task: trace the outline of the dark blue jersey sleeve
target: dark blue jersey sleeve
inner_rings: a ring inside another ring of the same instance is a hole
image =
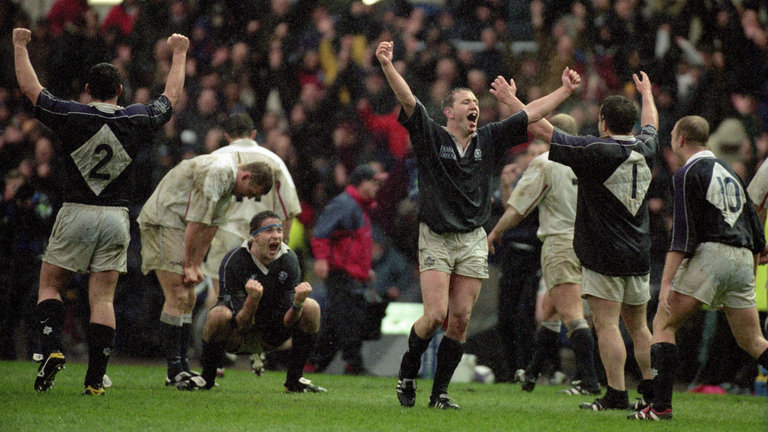
[[[588,170],[590,165],[590,158],[588,146],[599,139],[593,136],[578,136],[570,135],[555,128],[553,134],[550,148],[549,159],[570,167],[578,177]]]
[[[491,139],[491,149],[494,158],[501,158],[509,148],[524,143],[528,141],[527,126],[528,128],[528,117],[526,111],[522,110],[505,119],[497,122],[493,122],[483,126],[488,132]]]
[[[689,167],[685,167],[677,172],[673,177],[674,215],[670,251],[684,252],[687,255],[693,254],[699,243],[697,236],[697,231],[692,217],[696,215],[690,214],[688,206],[688,200],[694,201],[694,197],[688,196],[691,192],[686,191],[686,178]]]
[[[140,107],[148,112],[148,116],[149,124],[152,130],[157,130],[167,122],[170,120],[172,113],[172,106],[170,100],[164,95],[159,95],[147,104]]]
[[[37,119],[57,133],[65,126],[66,118],[76,105],[83,105],[73,101],[65,101],[56,97],[45,88],[40,93],[34,109],[34,114]]]

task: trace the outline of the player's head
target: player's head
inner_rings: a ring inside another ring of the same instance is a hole
[[[362,196],[369,199],[374,199],[383,181],[386,180],[387,174],[382,172],[378,172],[369,164],[363,164],[356,166],[349,177],[349,183],[354,186]]]
[[[238,113],[230,116],[225,123],[224,132],[228,135],[228,139],[249,138],[253,138],[254,126],[253,121],[249,115],[245,113]]]
[[[449,125],[451,124],[463,131],[472,134],[476,129],[479,116],[479,106],[478,99],[470,89],[462,87],[458,87],[449,91],[443,99],[441,103],[441,107]]]
[[[87,75],[86,82],[86,89],[94,100],[101,101],[108,100],[120,95],[122,91],[121,78],[119,71],[115,66],[109,63],[99,63],[90,68]]]
[[[237,197],[257,198],[264,194],[268,193],[272,189],[274,180],[274,173],[271,167],[266,163],[260,161],[238,166],[237,174],[233,194]]]
[[[263,263],[267,264],[273,261],[277,256],[281,250],[284,236],[282,223],[277,214],[269,209],[256,214],[250,221],[250,228],[252,240],[250,249],[252,254]]]
[[[567,114],[561,113],[553,116],[548,120],[552,125],[565,132],[571,135],[578,135],[578,126],[575,119],[571,116]]]
[[[709,123],[703,117],[697,116],[686,116],[677,121],[671,133],[671,147],[677,153],[683,146],[692,147],[705,147],[709,137]]]
[[[606,130],[617,135],[630,135],[638,116],[638,110],[634,103],[625,97],[613,95],[604,99],[601,106],[600,111],[598,127],[602,135]]]
[[[531,141],[526,149],[526,156],[529,162],[534,158],[548,151],[550,146],[548,142],[538,138]]]

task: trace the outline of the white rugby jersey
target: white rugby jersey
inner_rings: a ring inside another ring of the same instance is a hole
[[[760,209],[764,209],[768,208],[768,163],[764,162],[759,169],[748,186],[747,191],[748,194],[753,203]]]
[[[543,241],[549,235],[573,235],[577,201],[577,179],[571,168],[549,160],[549,151],[534,158],[530,163],[512,192],[508,202],[517,212],[525,216],[538,206],[539,210],[539,228],[536,235]]]
[[[234,154],[237,159],[237,163],[241,165],[259,161],[267,162],[272,168],[275,175],[272,189],[258,199],[248,198],[236,198],[232,204],[227,223],[218,228],[245,239],[250,237],[249,226],[251,218],[256,214],[265,210],[272,210],[283,220],[292,218],[300,213],[301,209],[295,186],[288,168],[279,156],[250,139],[238,139],[212,153],[213,155]]]
[[[232,200],[238,164],[233,155],[224,154],[220,155],[204,155],[182,161],[165,175],[143,207],[137,220],[142,226],[155,225],[185,230],[187,222],[197,222],[211,226],[220,226],[227,222],[227,216]]]

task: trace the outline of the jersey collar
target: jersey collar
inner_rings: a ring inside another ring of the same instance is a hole
[[[459,156],[463,158],[466,153],[466,150],[470,147],[472,140],[477,134],[476,130],[472,133],[468,142],[466,149],[462,148],[462,147],[458,139],[446,126],[442,126],[444,130],[448,133],[451,139],[453,140],[455,148],[458,150]]]
[[[252,239],[247,239],[242,243],[241,247],[245,248],[248,252],[250,256],[254,263],[264,275],[267,275],[269,271],[268,267],[260,261],[250,252],[250,248]],[[285,243],[281,243],[281,249],[278,253],[273,262],[277,260],[289,251],[291,249]]]
[[[685,165],[687,165],[696,159],[708,157],[709,158],[715,158],[715,156],[713,152],[709,150],[703,150],[694,154],[686,161]]]
[[[95,108],[100,111],[107,113],[113,113],[119,110],[123,109],[123,107],[116,105],[110,104],[103,102],[91,102],[87,105]]]

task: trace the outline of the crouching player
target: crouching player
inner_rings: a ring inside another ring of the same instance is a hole
[[[283,228],[278,215],[271,211],[264,211],[255,215],[250,223],[251,238],[225,256],[220,267],[220,288],[218,304],[209,311],[203,334],[202,375],[191,379],[177,386],[181,390],[209,389],[214,386],[217,366],[226,351],[248,354],[257,342],[266,350],[275,349],[291,338],[292,350],[287,370],[287,377],[284,385],[286,393],[327,392],[324,388],[315,385],[302,376],[303,367],[312,351],[320,324],[320,308],[317,302],[308,298],[312,290],[310,284],[301,281],[299,262],[296,254],[283,243]]]

